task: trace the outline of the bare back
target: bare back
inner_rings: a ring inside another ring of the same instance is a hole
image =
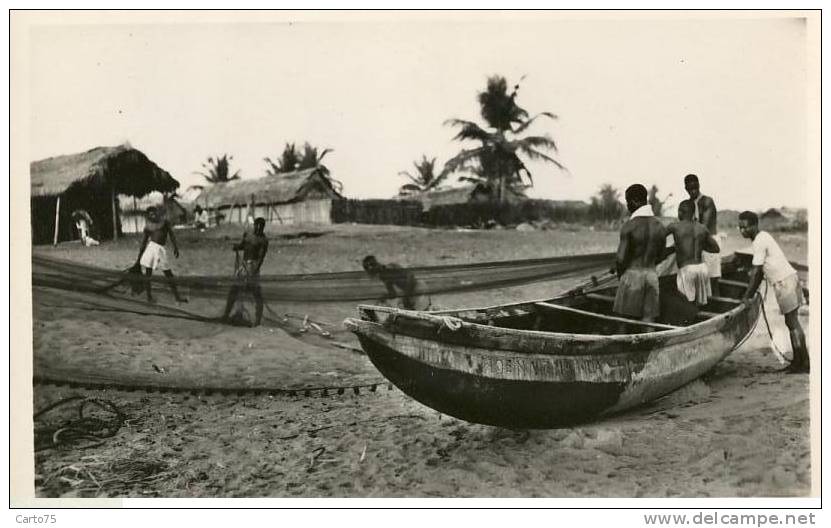
[[[673,235],[676,251],[676,260],[679,268],[690,264],[698,264],[702,262],[702,251],[708,251],[716,253],[720,250],[717,244],[703,224],[692,221],[682,221],[669,225],[668,231]]]
[[[705,239],[707,235],[706,230],[703,225],[696,222],[688,221],[680,221],[669,226],[668,230],[673,236],[675,246],[676,260],[679,268],[690,264],[697,264],[701,263],[701,254],[703,250]]]
[[[661,259],[665,250],[667,231],[658,219],[651,217],[638,217],[628,221],[622,228],[620,244],[618,251],[618,261],[624,269],[635,268],[654,268]]]

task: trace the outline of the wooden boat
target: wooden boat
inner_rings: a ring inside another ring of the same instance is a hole
[[[582,422],[625,410],[670,393],[706,373],[748,338],[756,324],[761,308],[759,295],[746,306],[739,300],[746,289],[748,260],[732,255],[724,259],[720,297],[713,297],[702,310],[677,294],[674,275],[660,277],[662,314],[657,322],[647,323],[615,316],[611,312],[616,286],[574,291],[549,299],[484,308],[423,312],[368,305],[358,306],[359,317],[347,319],[343,324],[360,338],[361,345],[379,371],[403,392],[431,408],[466,421],[512,428],[549,428]]]

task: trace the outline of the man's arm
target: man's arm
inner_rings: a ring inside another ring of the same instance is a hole
[[[176,239],[171,225],[169,222],[165,222],[165,229],[167,229],[169,235],[171,240],[171,242],[174,248],[174,257],[177,258],[179,257],[179,253],[178,244]]]
[[[720,248],[718,243],[705,227],[706,234],[703,247],[703,250],[710,253],[720,253]]]
[[[715,225],[717,212],[714,201],[708,197],[702,197],[699,204],[700,208],[700,222],[706,226]]]
[[[751,269],[749,276],[749,285],[743,297],[742,301],[746,302],[752,299],[761,283],[763,276],[762,266],[758,265],[754,265]]]
[[[238,243],[233,245],[233,250],[235,251],[239,251],[244,249],[245,243],[247,237],[247,233],[243,233],[242,240]]]
[[[629,242],[629,230],[626,224],[621,230],[619,244],[616,257],[615,267],[618,277],[621,277],[628,265],[628,259],[627,261]]]
[[[666,244],[666,238],[672,235],[674,240],[675,234],[675,230],[677,223],[673,223],[666,227],[666,235],[664,238],[664,244],[665,248],[662,253],[659,259],[659,262],[664,260],[676,252],[676,245],[668,246]]]

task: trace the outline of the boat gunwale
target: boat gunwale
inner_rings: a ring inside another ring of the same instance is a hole
[[[483,335],[494,334],[509,338],[531,337],[543,340],[556,340],[587,344],[597,343],[642,345],[654,340],[658,346],[685,342],[702,337],[714,331],[749,307],[740,304],[730,310],[719,315],[692,325],[665,330],[635,334],[620,334],[606,335],[584,334],[515,329],[490,326],[463,320],[459,320],[462,324]],[[445,324],[444,317],[425,312],[369,305],[359,305],[358,309],[365,309],[393,314],[397,318],[414,319],[429,322],[440,328]],[[352,331],[366,335],[379,331],[392,334],[399,333],[406,335],[406,332],[394,332],[387,328],[385,324],[352,317],[344,320],[344,325]],[[438,333],[435,338],[430,340],[437,342],[446,342]],[[518,353],[525,353],[520,350],[510,349],[493,349]],[[761,303],[758,291],[754,298],[754,303]],[[568,354],[551,353],[547,355],[566,355]],[[374,331],[366,332],[370,327]],[[452,347],[457,345],[449,343]],[[517,304],[529,304],[527,302]],[[605,355],[601,352],[597,355]]]

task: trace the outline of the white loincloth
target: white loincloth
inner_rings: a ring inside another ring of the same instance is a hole
[[[693,302],[699,305],[706,305],[709,299],[712,295],[708,265],[704,262],[697,264],[692,264],[686,265],[679,269],[676,282],[678,290],[686,297],[688,301]]]
[[[706,264],[708,269],[709,278],[721,278],[721,257],[720,253],[711,253],[704,251],[702,254],[702,262]],[[719,245],[722,246],[726,238],[723,233],[719,233],[713,236]]]
[[[162,246],[150,240],[141,256],[140,265],[146,269],[153,269],[170,270],[169,262],[166,249]]]

